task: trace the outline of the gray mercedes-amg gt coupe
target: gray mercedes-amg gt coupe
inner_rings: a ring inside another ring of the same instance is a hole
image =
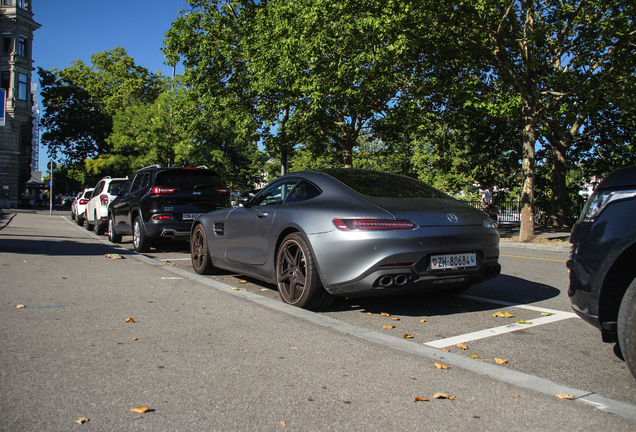
[[[220,268],[249,276],[277,285],[283,302],[309,309],[326,308],[337,295],[349,297],[396,294],[445,290],[454,293],[499,275],[499,234],[486,214],[412,178],[383,172],[355,169],[325,169],[292,173],[279,177],[251,198],[242,198],[238,207],[208,212],[194,221],[191,234],[191,256],[194,269],[199,274],[215,274]]]

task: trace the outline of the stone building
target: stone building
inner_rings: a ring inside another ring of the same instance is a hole
[[[33,70],[32,49],[33,33],[41,26],[33,20],[32,4],[34,0],[0,0],[0,87],[6,91],[6,103],[4,107],[5,121],[4,126],[0,126],[0,208],[17,207],[31,177],[32,140],[33,136],[33,100],[31,85]]]

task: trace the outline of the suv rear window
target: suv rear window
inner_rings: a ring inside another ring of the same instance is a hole
[[[111,181],[108,186],[108,191],[110,194],[113,190],[118,189],[127,181],[125,180],[114,181],[116,180],[112,181]]]
[[[173,187],[179,189],[191,190],[195,189],[210,188],[225,187],[225,185],[221,178],[213,171],[203,170],[176,170],[172,171],[162,171],[156,174],[155,186],[160,186]]]

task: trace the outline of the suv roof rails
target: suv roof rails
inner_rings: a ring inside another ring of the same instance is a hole
[[[106,176],[102,177],[102,180],[107,179],[111,179],[111,176]]]
[[[209,169],[209,167],[204,165],[200,165],[200,166],[195,167],[198,169]]]
[[[158,164],[154,164],[154,165],[144,167],[139,169],[138,171],[145,169],[154,168],[160,168],[162,167]]]

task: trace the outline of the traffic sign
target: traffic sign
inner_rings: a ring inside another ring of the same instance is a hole
[[[52,171],[56,169],[58,165],[57,164],[57,163],[53,161],[49,161],[47,164],[47,170]]]

